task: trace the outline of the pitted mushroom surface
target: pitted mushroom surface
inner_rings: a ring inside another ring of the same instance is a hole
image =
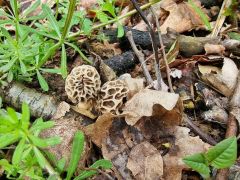
[[[93,67],[89,65],[80,65],[82,66],[75,67],[68,76],[65,83],[65,90],[69,99],[74,103],[86,103],[96,98],[101,86],[101,82],[100,77],[96,69]]]
[[[109,112],[113,114],[120,114],[119,110],[123,104],[123,100],[127,95],[128,91],[128,87],[126,85],[124,81],[117,79],[119,80],[110,81],[106,82],[102,87],[100,91],[100,93],[98,103],[98,110],[103,114],[107,112]]]

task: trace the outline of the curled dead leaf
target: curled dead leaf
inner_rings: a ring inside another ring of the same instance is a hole
[[[174,119],[180,123],[181,121],[181,117],[182,109],[180,106],[176,106],[178,103],[182,103],[179,100],[179,95],[177,94],[158,91],[148,89],[144,89],[136,94],[126,103],[124,108],[123,109],[123,113],[125,116],[126,123],[132,126],[136,124],[143,116],[148,116],[146,117],[152,116],[157,113],[159,118],[168,113],[166,112],[170,112],[169,116],[172,116],[169,120],[170,122],[173,118]],[[159,105],[155,107],[157,111],[154,111],[154,105]],[[163,114],[159,114],[160,111]],[[175,107],[178,109],[176,111]],[[172,114],[170,113],[173,112]]]
[[[85,127],[84,130],[85,132],[98,147],[101,147],[102,141],[106,139],[108,135],[110,127],[112,126],[112,122],[114,118],[114,114],[113,116],[112,113],[106,113],[101,116],[100,115],[94,124],[91,124]]]
[[[202,79],[214,87],[220,92],[227,97],[228,97],[231,95],[237,80],[238,75],[238,71],[239,71],[235,63],[229,58],[224,57],[224,64],[221,70],[221,72],[217,71],[218,72],[220,72],[216,74],[214,73],[205,72],[202,76]]]

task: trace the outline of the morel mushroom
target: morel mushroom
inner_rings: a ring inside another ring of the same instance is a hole
[[[109,113],[116,114],[120,114],[119,110],[123,104],[123,99],[127,96],[128,90],[128,89],[124,81],[117,79],[119,80],[110,81],[106,82],[102,87],[100,91],[99,99],[98,104],[98,110],[102,113],[111,112]]]
[[[74,103],[77,104],[78,109],[85,110],[91,110],[92,104],[92,103],[96,98],[101,86],[101,82],[100,77],[97,71],[94,67],[87,65],[80,65],[82,66],[75,67],[68,76],[65,83],[65,90],[69,99]],[[85,113],[81,113],[85,115],[87,114]]]

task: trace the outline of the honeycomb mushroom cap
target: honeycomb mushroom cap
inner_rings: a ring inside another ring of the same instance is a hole
[[[65,86],[65,90],[69,99],[74,103],[87,102],[92,99],[96,98],[101,86],[101,82],[100,77],[96,69],[93,67],[89,65],[80,65],[82,66],[75,67],[71,72],[66,79]]]
[[[105,113],[109,112],[113,114],[120,114],[119,110],[123,104],[123,100],[127,95],[128,91],[128,87],[126,85],[124,81],[117,79],[119,80],[110,81],[106,82],[102,87],[100,91],[99,99],[98,104],[98,109],[101,113]]]

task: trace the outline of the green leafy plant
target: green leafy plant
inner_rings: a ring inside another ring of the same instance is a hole
[[[52,137],[43,139],[39,137],[40,132],[45,129],[53,127],[54,123],[53,121],[48,121],[44,122],[42,118],[37,118],[31,126],[30,121],[30,114],[28,105],[24,103],[22,106],[22,113],[17,113],[13,108],[6,108],[8,110],[0,109],[0,150],[4,151],[14,149],[11,160],[4,158],[0,160],[0,165],[3,169],[7,177],[7,178],[22,179],[28,177],[32,179],[46,179],[46,175],[45,171],[47,170],[50,179],[61,179],[60,175],[64,172],[66,162],[64,158],[57,161],[56,160],[55,156],[51,154],[46,151],[42,151],[42,148],[53,146],[57,144],[61,141],[59,137]],[[83,132],[79,131],[75,134],[73,141],[71,156],[69,164],[67,170],[67,174],[66,179],[70,180],[75,172],[76,168],[84,150],[84,144],[85,140]],[[107,169],[113,167],[110,161],[103,159],[97,161],[87,169],[91,170],[84,170],[74,179],[84,179],[92,176],[98,173],[98,168]],[[52,164],[57,165],[53,168]]]
[[[61,74],[64,79],[67,75],[67,56],[66,49],[70,47],[80,54],[83,60],[90,64],[92,63],[82,52],[74,40],[78,35],[90,35],[92,31],[113,23],[118,23],[118,37],[122,36],[124,32],[120,20],[136,13],[135,9],[121,16],[117,16],[118,11],[115,6],[115,2],[111,0],[99,1],[99,9],[96,10],[97,18],[103,23],[93,25],[93,21],[86,17],[86,11],[75,11],[75,8],[77,0],[63,1],[57,1],[57,9],[55,16],[49,7],[45,4],[42,5],[42,11],[39,15],[31,16],[30,14],[40,7],[40,0],[38,0],[23,12],[19,15],[19,10],[20,6],[17,0],[10,0],[11,7],[8,13],[1,9],[0,13],[5,19],[0,21],[0,39],[1,43],[0,48],[0,85],[5,85],[13,80],[22,81],[27,81],[31,82],[36,76],[43,91],[48,91],[48,84],[43,75],[44,72]],[[51,59],[55,55],[57,51],[61,51],[60,67],[52,69],[44,68],[45,63]],[[74,33],[71,32],[72,25],[80,25],[80,30]],[[159,1],[152,1],[144,5],[140,8],[144,9]],[[6,28],[8,26],[13,27],[15,33],[11,35]],[[46,18],[47,22],[43,24],[38,21]],[[61,16],[60,21],[56,19],[61,12]],[[26,24],[31,20],[31,24]]]
[[[46,169],[50,175],[59,175],[50,164],[43,154],[40,148],[44,148],[58,144],[61,141],[59,137],[52,137],[44,139],[40,138],[39,135],[40,132],[45,129],[50,128],[54,125],[53,121],[44,122],[42,118],[36,119],[34,123],[30,127],[30,113],[29,108],[27,104],[23,103],[22,108],[22,113],[17,113],[13,108],[7,108],[6,111],[1,109],[0,114],[0,149],[5,149],[6,150],[10,149],[17,144],[13,153],[10,164],[9,159],[1,159],[0,164],[7,174],[7,178],[15,178],[22,179],[25,177],[29,177],[33,179],[42,179],[43,175],[43,169]]]
[[[229,167],[234,164],[235,161],[237,157],[237,138],[235,137],[231,137],[229,138],[224,140],[219,143],[213,147],[209,149],[206,153],[200,153],[188,156],[184,158],[183,157],[183,162],[194,170],[195,170],[201,174],[203,178],[209,178],[210,176],[210,166],[217,169],[220,169]]]

